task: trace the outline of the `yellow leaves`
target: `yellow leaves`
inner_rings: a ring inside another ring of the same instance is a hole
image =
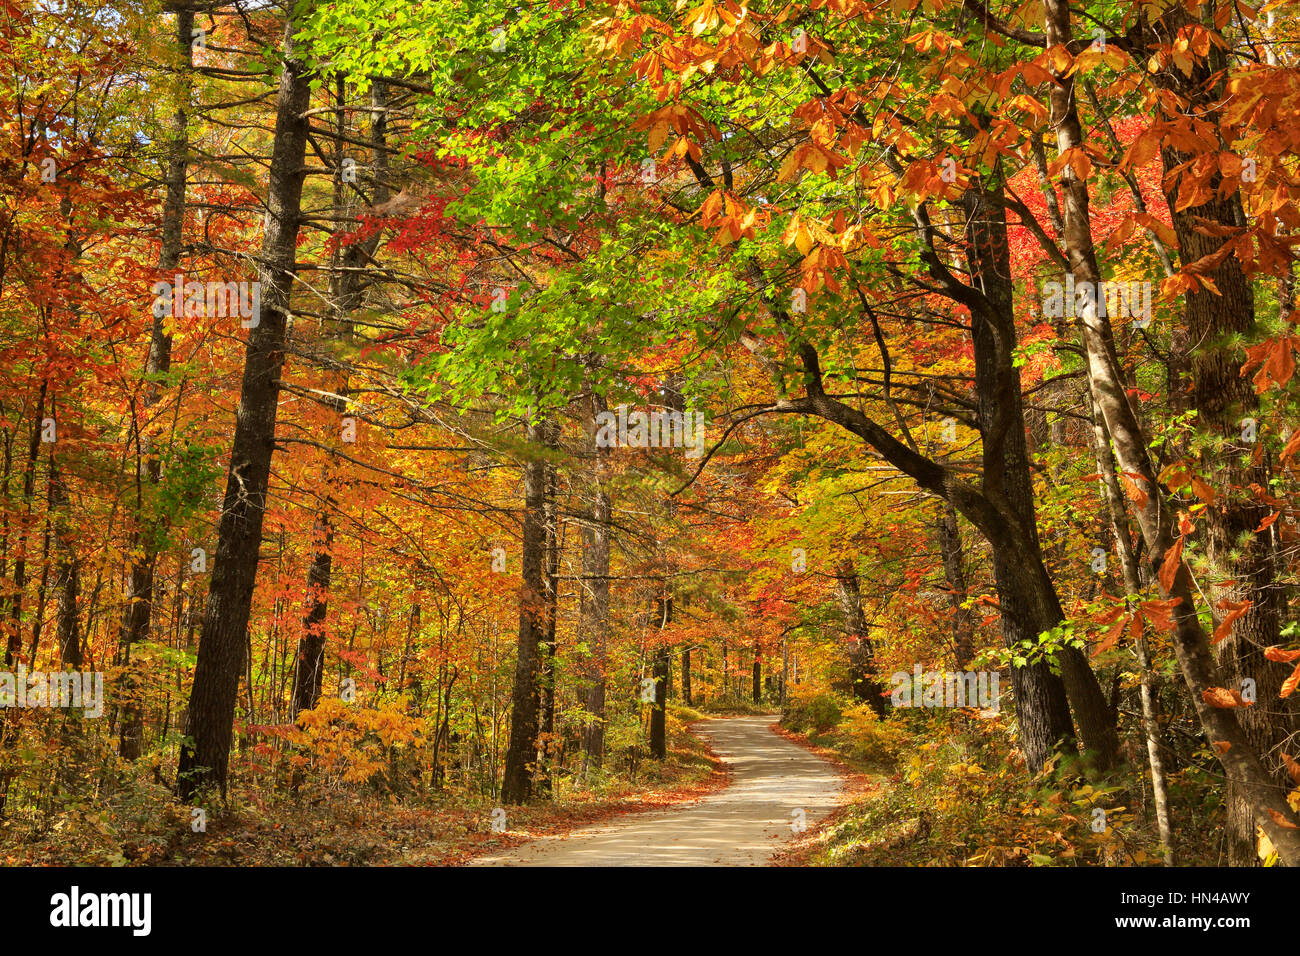
[[[388,764],[389,750],[422,744],[428,728],[424,719],[406,714],[406,701],[403,697],[370,708],[325,696],[314,710],[301,712],[296,725],[286,735],[288,741],[306,752],[309,764],[326,773],[337,774],[346,782],[364,782],[383,772]]]
[[[1057,44],[1046,50],[1043,55],[1055,76],[1068,76],[1074,65],[1074,59],[1066,47],[1062,44]]]
[[[787,246],[794,244],[801,254],[806,256],[811,250],[815,243],[811,232],[796,213],[783,234],[783,241]]]
[[[778,181],[787,182],[794,178],[801,168],[817,173],[824,173],[831,179],[836,179],[837,169],[848,164],[848,159],[816,143],[809,142],[796,148],[787,156],[778,173]]]

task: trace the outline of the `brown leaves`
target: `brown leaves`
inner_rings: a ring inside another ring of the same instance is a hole
[[[1209,705],[1219,709],[1231,709],[1252,706],[1252,702],[1245,701],[1238,691],[1220,687],[1212,687],[1202,691],[1202,700]]]
[[[1271,808],[1267,808],[1269,815],[1278,826],[1287,829],[1300,829],[1300,826],[1288,820],[1277,811]]]
[[[1300,764],[1288,754],[1282,753],[1282,760],[1294,782],[1300,785]]]

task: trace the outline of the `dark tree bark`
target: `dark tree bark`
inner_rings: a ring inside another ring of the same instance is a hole
[[[545,562],[546,536],[545,521],[546,463],[540,452],[543,445],[542,425],[529,425],[528,439],[537,450],[537,455],[524,463],[525,506],[523,515],[519,630],[509,738],[501,794],[502,802],[516,804],[527,802],[532,795],[539,722],[539,646],[545,631]]]
[[[653,759],[663,760],[667,757],[666,706],[669,679],[670,651],[661,641],[652,658],[652,674],[655,684],[655,695],[650,717],[650,754]],[[662,585],[663,590],[656,602],[655,612],[658,628],[662,631],[672,622],[673,610],[673,599],[666,581]]]
[[[1000,509],[1019,540],[1019,546],[992,548],[993,571],[1002,612],[1003,632],[1009,646],[1026,640],[1035,645],[1039,634],[1058,625],[1064,618],[1055,589],[1044,565],[1026,446],[1022,394],[1012,355],[1016,337],[1003,188],[999,180],[983,188],[970,188],[962,196],[967,218],[968,257],[974,280],[982,291],[981,309],[972,312],[976,389],[982,438],[984,490]],[[1017,701],[1040,696],[1048,707],[1043,733],[1067,736],[1070,707],[1091,760],[1102,770],[1112,765],[1118,757],[1118,738],[1114,716],[1086,659],[1078,649],[1066,646],[1055,655],[1062,676],[1056,677],[1045,660],[1012,670],[1012,682]],[[1069,704],[1064,709],[1059,700],[1058,684],[1063,687]]]
[[[874,645],[869,635],[870,631],[862,606],[859,578],[853,561],[845,557],[837,568],[836,588],[843,616],[845,637],[848,648],[848,677],[849,691],[855,699],[867,702],[879,717],[886,715],[885,686],[875,668]],[[755,694],[759,690],[755,677]]]
[[[82,668],[84,658],[80,635],[78,604],[80,593],[80,562],[76,552],[75,535],[68,521],[69,499],[66,485],[55,460],[53,446],[51,446],[49,458],[50,503],[58,556],[55,573],[55,586],[58,597],[56,633],[61,664],[65,667]]]
[[[691,666],[691,648],[687,647],[682,650],[681,655],[681,679],[683,704],[688,707],[692,705]]]
[[[1258,703],[1237,713],[1243,731],[1280,790],[1289,789],[1290,778],[1281,758],[1298,729],[1299,697],[1279,698],[1280,689],[1292,667],[1265,659],[1264,648],[1280,643],[1280,612],[1286,603],[1286,588],[1278,582],[1274,531],[1254,532],[1273,511],[1250,488],[1268,488],[1272,470],[1261,445],[1242,441],[1242,420],[1259,415],[1259,401],[1252,383],[1241,375],[1242,356],[1235,343],[1255,341],[1258,328],[1252,287],[1236,255],[1228,255],[1201,274],[1214,283],[1217,293],[1198,287],[1184,294],[1182,325],[1194,350],[1183,360],[1191,380],[1191,404],[1197,413],[1196,425],[1207,438],[1200,451],[1200,466],[1218,495],[1204,512],[1205,552],[1210,568],[1206,585],[1211,601],[1250,602],[1250,608],[1213,652],[1229,687],[1240,690],[1245,679],[1255,680]],[[1183,267],[1215,255],[1246,220],[1239,191],[1220,196],[1221,175],[1214,173],[1208,184],[1213,193],[1205,202],[1179,209],[1177,201],[1185,172],[1179,168],[1197,158],[1166,144],[1161,150],[1165,191]],[[1198,59],[1189,76],[1171,67],[1156,77],[1158,84],[1182,97],[1182,112],[1200,122],[1213,115],[1222,95],[1219,70],[1224,64],[1215,50],[1216,63]],[[1249,797],[1231,780],[1227,791],[1227,830],[1230,865],[1259,865],[1255,835],[1258,822]],[[1183,8],[1173,8],[1154,27],[1153,43],[1169,43],[1194,21]]]
[[[943,502],[936,526],[941,555],[949,591],[949,600],[953,618],[953,641],[955,662],[959,670],[965,670],[974,654],[974,608],[962,607],[968,595],[962,539],[956,513],[949,502]]]
[[[258,268],[261,291],[260,318],[250,331],[217,545],[188,712],[185,742],[179,760],[177,784],[180,797],[187,801],[202,785],[215,785],[225,794],[237,691],[248,639],[247,630],[257,571],[275,435],[281,372],[284,360],[288,311],[296,268],[295,250],[302,214],[301,201],[309,120],[305,113],[311,101],[307,65],[297,56],[293,36],[300,24],[292,13],[287,20],[284,41],[284,64],[277,101],[264,237]]]
[[[296,719],[302,711],[314,709],[319,702],[322,687],[328,606],[328,596],[332,573],[332,544],[334,531],[330,513],[333,502],[328,498],[315,520],[313,531],[313,558],[308,570],[307,587],[307,609],[303,621],[303,634],[299,642],[295,661],[292,716]]]

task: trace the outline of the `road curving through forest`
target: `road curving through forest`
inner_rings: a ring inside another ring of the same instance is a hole
[[[764,866],[801,823],[810,828],[836,806],[844,790],[845,778],[830,762],[770,731],[773,715],[704,720],[690,728],[710,745],[732,775],[727,787],[685,807],[628,816],[572,831],[566,835],[542,838],[473,860],[470,865],[524,866]]]

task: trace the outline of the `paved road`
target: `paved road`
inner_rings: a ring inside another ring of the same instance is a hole
[[[683,808],[630,815],[574,831],[565,836],[544,837],[493,855],[476,858],[470,865],[575,866],[765,866],[781,842],[794,836],[791,825],[800,809],[808,826],[827,814],[836,804],[844,779],[829,762],[769,731],[774,715],[700,721],[691,729],[709,743],[733,774],[728,787]]]

